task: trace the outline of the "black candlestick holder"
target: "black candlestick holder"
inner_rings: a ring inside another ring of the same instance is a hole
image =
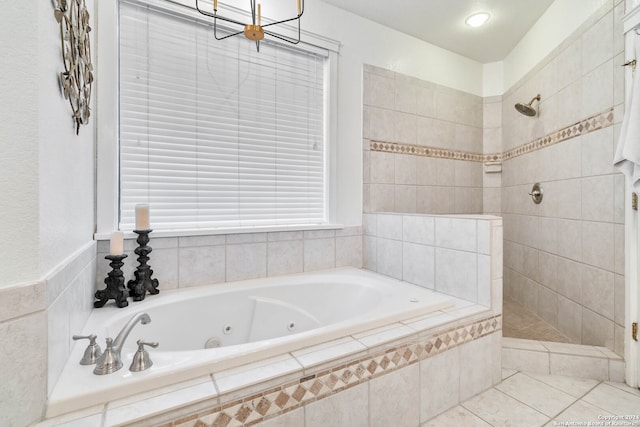
[[[134,274],[136,278],[128,281],[127,286],[134,301],[139,301],[144,300],[147,292],[153,295],[160,293],[158,289],[159,283],[157,279],[151,279],[153,271],[147,263],[149,259],[148,253],[152,252],[152,248],[148,246],[150,229],[145,230],[134,230],[134,233],[138,234],[137,242],[140,246],[133,251],[138,255],[139,264]]]
[[[128,300],[129,292],[124,284],[124,276],[121,267],[125,264],[121,261],[128,256],[125,254],[120,255],[108,255],[104,258],[110,260],[110,265],[112,269],[108,274],[104,281],[107,286],[106,289],[96,291],[95,296],[99,301],[94,301],[94,307],[99,308],[104,306],[109,299],[114,299],[117,307],[122,308],[128,306]]]

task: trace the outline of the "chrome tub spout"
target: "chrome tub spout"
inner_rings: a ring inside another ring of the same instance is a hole
[[[134,315],[125,325],[117,336],[113,342],[113,347],[116,352],[120,354],[123,346],[128,336],[135,325],[139,322],[144,325],[151,322],[150,316],[147,313],[141,312]]]

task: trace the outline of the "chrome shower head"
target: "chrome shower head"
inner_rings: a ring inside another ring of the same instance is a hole
[[[515,104],[515,107],[517,111],[524,115],[531,117],[536,115],[537,111],[532,107],[532,103],[537,100],[538,101],[540,101],[541,97],[539,93],[538,95],[533,98],[528,104],[524,104],[520,103]]]

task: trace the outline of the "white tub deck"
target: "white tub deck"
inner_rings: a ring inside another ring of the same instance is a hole
[[[83,332],[96,334],[103,349],[105,336],[115,337],[121,328],[136,312],[147,312],[153,321],[146,325],[137,324],[132,331],[122,352],[123,368],[113,374],[98,376],[92,373],[94,367],[78,365],[86,343],[76,344],[49,401],[47,412],[48,418],[209,375],[343,338],[349,338],[367,331],[437,312],[452,307],[454,298],[368,271],[351,268],[254,280],[166,292],[139,302],[132,302],[125,310],[110,306],[94,310]],[[161,347],[150,350],[153,366],[147,371],[132,373],[128,370],[135,348],[135,341],[142,338],[147,341],[158,341]],[[220,338],[223,347],[204,349],[204,343],[213,336]],[[231,326],[232,334],[223,333]]]

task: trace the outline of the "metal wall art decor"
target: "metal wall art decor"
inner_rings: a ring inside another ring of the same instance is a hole
[[[65,99],[69,100],[72,111],[72,116],[76,126],[76,134],[78,134],[80,125],[88,123],[90,115],[90,102],[93,82],[94,78],[91,60],[90,39],[89,35],[91,28],[89,24],[90,16],[85,4],[85,0],[56,0],[55,19],[59,23],[64,71],[60,73],[60,83]]]

